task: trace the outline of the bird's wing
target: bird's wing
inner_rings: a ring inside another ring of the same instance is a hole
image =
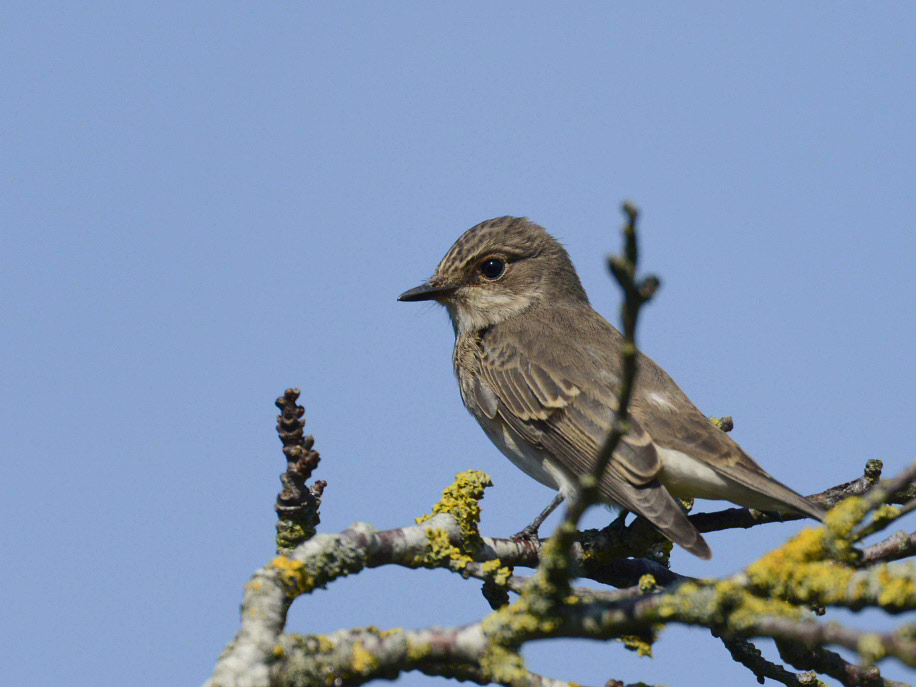
[[[628,409],[650,434],[657,445],[679,451],[700,461],[721,475],[759,494],[818,520],[823,519],[823,509],[776,480],[747,455],[734,440],[710,422],[664,371],[648,357],[640,354],[636,392]]]
[[[574,379],[563,371],[594,367],[585,360],[573,361],[577,354],[574,347],[567,351],[562,365],[543,365],[521,354],[517,346],[505,337],[497,335],[489,338],[481,348],[478,395],[497,399],[495,410],[510,428],[525,440],[552,455],[568,473],[579,475],[592,469],[600,446],[609,432],[618,404],[610,385],[602,384],[595,388]],[[604,498],[646,518],[672,540],[698,556],[707,558],[711,555],[708,546],[686,517],[678,504],[656,478],[662,466],[651,438],[635,419],[630,417],[630,430],[621,440],[598,486]]]

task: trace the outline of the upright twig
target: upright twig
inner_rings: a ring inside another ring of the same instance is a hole
[[[637,209],[631,203],[624,203],[622,209],[627,218],[622,230],[624,240],[623,255],[610,255],[607,259],[607,265],[623,291],[623,300],[621,308],[622,331],[624,342],[621,348],[622,370],[621,386],[618,395],[618,405],[610,430],[599,451],[593,468],[590,473],[581,477],[578,491],[568,505],[564,519],[565,531],[575,531],[581,516],[588,507],[598,501],[599,496],[598,487],[600,479],[621,439],[628,431],[627,412],[637,372],[637,352],[635,337],[636,324],[641,307],[650,300],[660,284],[658,277],[650,276],[637,283],[635,279],[638,260],[638,244],[636,231]]]

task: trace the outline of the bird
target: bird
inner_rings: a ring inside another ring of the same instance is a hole
[[[445,307],[456,335],[452,361],[463,404],[497,448],[527,475],[558,492],[551,504],[519,535],[537,536],[537,528],[549,512],[576,491],[579,477],[590,471],[614,420],[622,377],[621,333],[592,308],[566,249],[542,227],[524,217],[502,216],[482,222],[465,231],[449,249],[427,281],[400,294],[398,301],[435,301]],[[824,509],[770,476],[727,434],[702,413],[659,365],[638,351],[636,380],[628,407],[628,428],[598,483],[600,498],[606,505],[644,517],[667,538],[703,560],[711,557],[711,550],[675,498],[721,499],[759,510],[793,511],[821,521]]]

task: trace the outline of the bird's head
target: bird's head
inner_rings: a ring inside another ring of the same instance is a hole
[[[401,294],[398,301],[435,300],[446,307],[456,332],[474,331],[496,324],[521,313],[542,301],[589,302],[564,247],[541,227],[525,219],[506,216],[485,221],[466,231],[447,252],[428,281]]]

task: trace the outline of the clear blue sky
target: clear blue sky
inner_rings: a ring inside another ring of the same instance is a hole
[[[484,501],[483,533],[506,536],[524,524],[551,496],[498,455],[462,407],[451,372],[452,331],[438,308],[396,303],[396,295],[427,277],[456,236],[480,220],[503,214],[528,215],[564,241],[597,308],[613,319],[619,294],[603,270],[603,254],[618,248],[619,202],[628,197],[642,207],[643,268],[661,275],[664,286],[642,320],[640,343],[709,414],[736,416],[736,439],[771,472],[806,493],[855,477],[868,458],[882,458],[892,471],[914,458],[916,71],[916,6],[898,3],[476,3],[42,3],[6,1],[0,9],[0,308],[2,499],[2,638],[9,685],[198,684],[236,629],[242,584],[273,552],[274,501],[284,463],[275,433],[273,400],[287,386],[299,386],[327,485],[321,529],[335,532],[358,520],[388,529],[426,511],[457,470],[487,470],[496,482]],[[418,626],[469,622],[488,611],[477,584],[443,573],[381,569],[341,582],[295,604],[287,629],[315,633],[353,625]],[[654,660],[638,659],[618,645],[572,642],[526,650],[533,670],[593,684],[613,678],[680,685],[756,684],[707,633],[674,628],[664,632]],[[725,575],[790,535],[798,524],[711,535],[712,562],[675,553],[677,569],[698,575]],[[427,685],[434,679],[408,674],[402,685]]]

